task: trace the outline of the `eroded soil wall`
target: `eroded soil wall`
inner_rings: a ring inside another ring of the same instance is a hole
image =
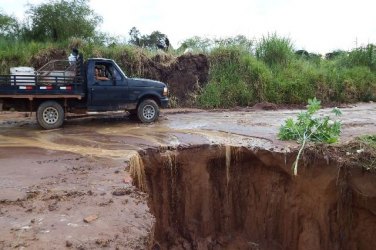
[[[150,195],[149,206],[156,219],[154,231],[154,249],[376,249],[376,175],[356,169],[344,169],[320,159],[311,160],[308,166],[300,166],[298,177],[293,177],[291,171],[292,155],[274,152],[217,146],[201,146],[163,152],[147,151],[143,156],[143,172],[136,181],[137,186],[142,184]]]

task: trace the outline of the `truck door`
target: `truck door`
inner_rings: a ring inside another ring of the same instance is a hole
[[[112,110],[124,110],[126,106],[128,98],[128,86],[127,81],[124,77],[115,66],[111,63],[105,63],[101,62],[95,64],[94,72],[94,81],[90,89],[89,88],[91,98],[89,110],[103,111]]]

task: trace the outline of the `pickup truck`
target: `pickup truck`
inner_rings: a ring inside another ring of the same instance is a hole
[[[84,62],[82,56],[73,64],[67,60],[57,60],[51,61],[34,73],[5,75],[0,76],[0,110],[9,110],[35,112],[38,124],[45,129],[54,129],[63,125],[66,113],[93,113],[111,111],[127,111],[138,118],[142,123],[149,123],[157,120],[160,108],[168,107],[168,90],[166,84],[158,81],[136,78],[130,78],[126,76],[118,65],[112,59],[96,58],[90,58]]]

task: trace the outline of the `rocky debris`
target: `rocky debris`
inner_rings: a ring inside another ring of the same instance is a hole
[[[98,205],[102,207],[105,206],[109,205],[113,203],[113,200],[111,199],[107,200],[109,201],[99,203]]]
[[[276,104],[268,102],[263,102],[255,104],[252,108],[254,109],[261,110],[277,110],[278,106]]]
[[[72,242],[67,240],[66,243],[66,247],[72,247],[73,243]]]
[[[111,240],[109,239],[97,239],[95,242],[97,245],[103,248],[104,247],[108,247],[111,242]]]
[[[98,215],[93,215],[95,214],[91,215],[90,215],[84,218],[83,221],[86,223],[90,223],[98,219]]]
[[[111,193],[115,196],[120,196],[129,195],[133,192],[132,191],[130,188],[126,187],[124,188],[118,188]]]

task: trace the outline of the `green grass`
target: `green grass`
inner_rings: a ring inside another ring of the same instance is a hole
[[[372,134],[370,135],[364,135],[357,138],[356,139],[355,143],[351,144],[353,145],[348,148],[349,153],[350,151],[352,156],[352,161],[364,169],[368,171],[376,171],[376,134]]]
[[[293,46],[289,38],[282,38],[274,34],[264,37],[255,43],[253,53],[238,46],[215,47],[209,54],[211,64],[210,71],[210,81],[204,89],[198,99],[201,106],[206,107],[232,107],[240,105],[251,105],[256,102],[265,101],[281,104],[304,104],[307,99],[317,97],[324,103],[352,103],[362,101],[376,101],[376,72],[373,67],[376,63],[375,54],[375,46],[369,45],[364,48],[357,48],[347,54],[345,52],[330,60],[325,60],[316,55],[305,57],[296,56],[293,51]]]
[[[271,73],[265,64],[257,59],[242,47],[238,46],[232,46],[228,47],[218,47],[212,51],[209,58],[210,64],[209,82],[203,90],[198,99],[199,105],[209,108],[216,108],[220,107],[225,108],[236,106],[244,106],[265,100],[267,86],[271,83],[272,79]]]
[[[208,83],[197,93],[193,94],[197,96],[195,105],[207,108],[227,108],[237,106],[246,106],[265,101],[280,104],[304,104],[306,100],[315,97],[321,100],[323,104],[335,102],[342,103],[352,103],[362,101],[376,101],[376,47],[372,44],[341,53],[329,60],[323,59],[316,55],[302,57],[294,54],[294,46],[288,38],[280,37],[276,34],[272,34],[257,40],[249,40],[241,36],[219,40],[213,40],[196,37],[191,39],[186,45],[201,49],[193,53],[205,52],[209,59],[210,65]],[[75,38],[57,43],[25,42],[0,38],[0,74],[9,74],[9,67],[20,66],[32,66],[34,58],[48,56],[48,51],[56,49],[65,50],[68,56],[72,47],[78,46],[85,58],[94,57],[104,57],[114,59],[129,77],[148,77],[147,67],[156,61],[167,69],[177,56],[183,54],[182,50],[171,50],[167,53],[149,50],[125,44],[113,44],[108,46]]]
[[[361,142],[374,149],[375,151],[376,149],[376,134],[374,135],[365,135],[358,138],[360,142]]]
[[[262,38],[257,44],[255,50],[255,56],[259,59],[263,61],[271,67],[278,66],[276,67],[284,66],[288,65],[293,58],[294,54],[293,50],[293,46],[290,40],[291,39],[280,37],[276,34],[270,34],[267,36]]]

